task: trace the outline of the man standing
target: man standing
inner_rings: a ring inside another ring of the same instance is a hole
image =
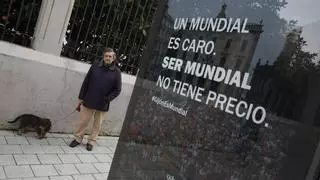
[[[99,134],[102,123],[105,117],[107,111],[108,113],[110,102],[120,95],[122,83],[121,76],[121,71],[116,65],[115,61],[116,55],[114,50],[110,48],[106,48],[103,53],[103,59],[99,61],[94,62],[91,66],[84,80],[79,94],[80,116],[80,121],[76,130],[75,135],[75,139],[70,143],[69,147],[75,147],[81,143],[83,139],[85,130],[93,115],[94,119],[92,130],[86,146],[87,150],[90,151],[93,149],[93,142],[95,142],[97,137]]]

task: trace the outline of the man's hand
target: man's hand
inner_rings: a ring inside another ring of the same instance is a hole
[[[79,100],[79,102],[76,108],[76,111],[80,112],[80,111],[81,107],[80,109],[82,102],[82,100]]]

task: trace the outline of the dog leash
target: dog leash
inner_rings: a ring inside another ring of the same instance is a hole
[[[71,115],[78,111],[79,113],[80,111],[80,107],[82,103],[77,104],[79,105],[73,110],[75,111],[73,111],[62,119],[63,120],[70,116]]]
[[[74,111],[70,113],[61,120],[64,120],[68,117],[75,113],[77,110],[75,109]]]

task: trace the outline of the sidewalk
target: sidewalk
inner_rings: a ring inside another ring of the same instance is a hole
[[[35,133],[29,133],[19,137],[14,131],[0,131],[0,179],[17,180],[106,180],[107,178],[111,163],[118,139],[117,137],[98,137],[97,144],[92,151],[87,151],[83,144],[75,148],[71,148],[67,145],[72,141],[72,135],[68,134],[57,134],[51,133],[47,134],[48,139],[39,140],[35,138]]]

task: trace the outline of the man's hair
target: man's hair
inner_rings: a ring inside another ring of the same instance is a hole
[[[116,61],[116,51],[115,53],[114,49],[107,47],[106,47],[103,52],[103,56],[106,52],[113,52],[114,54],[114,58]]]

